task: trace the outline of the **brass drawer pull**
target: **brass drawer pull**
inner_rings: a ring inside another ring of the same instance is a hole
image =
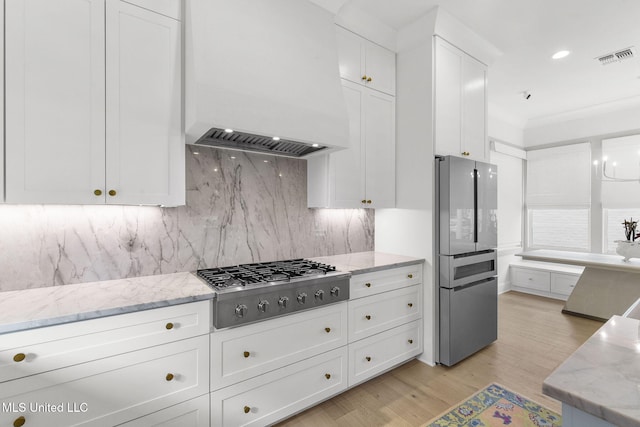
[[[16,419],[15,419],[13,423],[13,427],[21,427],[25,424],[26,420],[24,416],[21,416]]]
[[[166,381],[172,381],[174,379],[174,375],[172,373],[168,373],[166,376]]]
[[[367,78],[366,74],[362,76],[361,79],[365,81],[367,80]]]
[[[365,285],[368,289],[369,288],[371,287],[371,283],[365,283]]]
[[[411,339],[409,339],[408,342],[409,344],[413,344],[413,340]]]
[[[413,305],[412,303],[408,303],[408,307],[410,308],[414,306]]]
[[[367,320],[371,320],[371,316],[369,315],[365,315],[365,317]]]
[[[94,190],[94,195],[97,196],[101,196],[102,194],[102,190],[98,189]]]
[[[109,190],[108,195],[114,197],[112,196],[116,196],[116,194],[117,194],[115,190],[111,189],[113,190]]]
[[[326,333],[330,333],[331,329],[332,328],[326,327],[325,329]]]
[[[17,353],[13,358],[14,361],[17,362],[21,362],[25,360],[26,356],[24,353]]]
[[[246,358],[250,357],[250,352],[248,351],[244,351],[243,354],[244,358]]]
[[[244,406],[244,413],[246,414],[250,412],[251,411],[251,407],[247,406]]]
[[[174,328],[174,324],[170,322],[166,324],[166,329],[169,330],[173,329]]]
[[[372,202],[372,200],[366,200],[366,204],[371,204]]]
[[[362,204],[366,204],[366,199],[364,199],[362,200],[361,201]]]
[[[413,275],[412,274],[408,274],[407,276],[409,279],[413,278]]]
[[[370,362],[371,361],[371,357],[367,356],[365,358],[367,362]]]
[[[332,376],[328,373],[327,374],[326,372],[325,377],[328,381],[331,377]]]
[[[367,80],[365,81],[370,82],[372,81],[372,78],[371,77],[367,77]]]

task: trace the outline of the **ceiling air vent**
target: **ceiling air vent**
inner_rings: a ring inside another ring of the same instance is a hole
[[[596,58],[602,65],[607,65],[615,62],[619,62],[626,59],[630,59],[634,57],[634,47],[630,47],[625,49],[615,52],[604,55]]]

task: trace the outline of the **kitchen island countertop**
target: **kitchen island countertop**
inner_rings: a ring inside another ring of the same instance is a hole
[[[543,381],[543,393],[573,407],[620,427],[640,427],[640,320],[631,317],[613,316],[603,326],[550,375]],[[636,316],[640,315],[633,310],[639,306],[637,302],[625,315]]]
[[[338,255],[319,257],[314,257],[309,259],[335,266],[338,271],[350,272],[353,275],[362,274],[387,269],[423,263],[424,259],[378,252],[369,251],[367,252],[361,252]]]

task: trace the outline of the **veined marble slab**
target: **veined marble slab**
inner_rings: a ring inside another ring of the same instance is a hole
[[[604,325],[549,376],[543,383],[543,393],[573,407],[620,427],[640,427],[640,320],[618,316],[614,316]]]
[[[191,271],[202,268],[372,250],[374,246],[374,209],[308,209],[306,197],[306,160],[188,145],[186,152],[186,206],[171,208],[106,205],[102,206],[18,205],[0,204],[0,291],[7,291]]]
[[[191,272],[178,273],[60,286],[4,292],[0,293],[0,333],[4,333],[131,312],[214,298],[214,292]]]
[[[415,258],[411,257],[370,251],[347,254],[312,258],[313,260],[335,266],[338,271],[350,272],[354,275],[392,268],[406,266],[424,262],[424,259]]]

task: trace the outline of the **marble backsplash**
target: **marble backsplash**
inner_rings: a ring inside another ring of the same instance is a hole
[[[187,206],[172,208],[122,206],[0,205],[0,291],[12,290],[194,270],[199,268],[291,258],[329,255],[374,250],[374,211],[370,209],[347,210],[311,209],[306,208],[306,161],[288,158],[191,146],[187,146]]]

